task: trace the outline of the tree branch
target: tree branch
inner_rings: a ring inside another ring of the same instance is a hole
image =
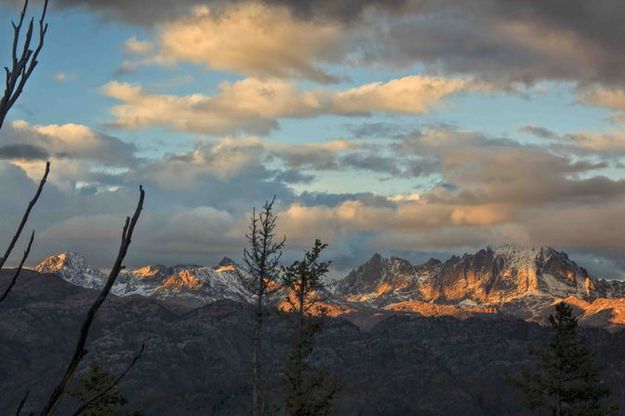
[[[49,0],[44,0],[42,12],[39,21],[39,37],[37,46],[33,49],[31,48],[32,44],[33,29],[34,23],[32,18],[30,21],[26,32],[22,50],[18,53],[19,44],[25,18],[28,7],[29,1],[25,0],[18,22],[19,23],[12,22],[13,30],[12,56],[11,67],[5,67],[5,73],[6,79],[5,86],[5,90],[0,100],[0,129],[1,129],[7,114],[13,106],[21,94],[27,82],[38,63],[38,57],[44,45],[48,26],[46,22],[46,18]]]
[[[30,392],[31,391],[27,391],[25,395],[21,401],[18,407],[16,412],[16,416],[20,416],[22,410],[29,396]]]
[[[7,297],[9,293],[15,284],[20,274],[24,264],[30,252],[34,238],[35,232],[33,231],[30,238],[28,245],[26,249],[10,283],[7,287],[4,292],[0,297],[0,303],[2,303]]]
[[[132,218],[127,217],[124,225],[121,242],[117,258],[111,270],[105,285],[96,299],[90,308],[81,327],[80,334],[71,360],[62,379],[53,391],[47,403],[41,413],[41,416],[45,416],[52,415],[55,409],[61,400],[69,383],[77,369],[80,362],[87,353],[85,348],[90,329],[94,319],[99,309],[106,299],[122,268],[122,264],[131,243],[131,239],[136,225],[142,211],[145,193],[143,187],[140,186],[140,195],[138,204]]]
[[[78,416],[84,411],[91,405],[99,400],[107,394],[114,388],[119,385],[119,384],[126,375],[134,366],[141,357],[143,353],[145,348],[145,344],[142,344],[140,351],[126,368],[112,383],[99,393],[94,396],[78,408],[71,416]]]
[[[50,162],[47,161],[44,175],[40,182],[37,190],[33,198],[28,205],[26,210],[18,227],[9,245],[2,258],[0,258],[0,270],[2,269],[6,261],[11,253],[21,234],[28,220],[30,214],[33,208],[37,202],[41,194],[48,177],[50,169]]]

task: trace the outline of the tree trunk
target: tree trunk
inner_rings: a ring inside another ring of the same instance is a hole
[[[261,355],[261,336],[263,321],[263,292],[259,290],[256,308],[256,315],[253,341],[254,345],[253,354],[253,410],[252,414],[255,416],[260,416],[261,414],[263,402],[262,393],[262,378]]]

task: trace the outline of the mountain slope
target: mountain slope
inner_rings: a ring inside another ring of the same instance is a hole
[[[209,267],[193,265],[179,265],[172,267],[168,267],[161,265],[152,265],[132,270],[123,270],[112,289],[112,293],[121,297],[136,295],[154,298],[192,308],[204,305],[218,300],[229,299],[240,301],[248,298],[243,287],[242,280],[248,278],[245,272],[232,260],[225,258],[214,267]],[[97,289],[102,287],[107,277],[103,272],[89,265],[85,259],[76,253],[66,252],[43,259],[34,269],[41,273],[55,273],[68,282],[81,287]]]
[[[549,247],[525,248],[505,246],[495,249],[487,248],[472,254],[466,254],[461,257],[454,256],[444,262],[433,259],[421,265],[412,265],[405,260],[393,257],[388,259],[376,254],[366,263],[353,271],[333,286],[333,293],[350,300],[364,302],[377,306],[384,306],[405,301],[435,302],[442,304],[456,304],[493,306],[515,301],[526,296],[561,298],[572,296],[587,299],[620,295],[625,287],[623,282],[609,282],[592,278],[585,269],[570,260],[567,254]]]
[[[501,313],[532,321],[543,322],[553,304],[564,299],[576,300],[587,325],[612,326],[625,324],[625,302],[606,301],[625,297],[625,282],[601,280],[590,276],[586,270],[571,260],[566,253],[547,247],[525,247],[503,246],[495,249],[489,247],[464,256],[454,256],[443,262],[435,259],[416,265],[397,257],[386,258],[377,254],[343,278],[329,285],[329,291],[321,293],[323,307],[332,316],[347,315],[355,316],[365,309],[406,313],[415,313],[425,316],[451,316],[462,318],[483,314]],[[122,272],[112,291],[117,296],[137,295],[156,299],[190,308],[195,308],[222,299],[251,301],[242,283],[251,277],[232,259],[225,258],[213,267],[186,265],[171,266],[153,265]],[[65,280],[75,285],[88,288],[100,288],[106,276],[76,254],[67,252],[44,260],[34,269],[46,273],[56,273]],[[282,309],[288,309],[284,300],[286,293],[280,290],[270,302]]]
[[[474,416],[493,415],[528,416],[516,391],[505,383],[505,375],[528,363],[528,346],[548,343],[549,329],[514,319],[470,318],[462,320],[442,317],[428,318],[394,313],[366,332],[342,319],[327,319],[312,356],[315,364],[336,374],[343,383],[332,415],[453,415]],[[147,346],[142,358],[119,386],[132,405],[146,415],[225,415],[248,414],[251,401],[251,337],[253,317],[246,305],[230,301],[220,301],[186,312],[168,308],[160,301],[148,298],[111,296],[103,306],[90,335],[87,356],[76,377],[82,377],[91,360],[97,360],[115,375],[121,373],[143,343]],[[96,295],[92,290],[77,287],[54,276],[25,271],[8,299],[0,305],[0,389],[0,414],[13,414],[25,391],[31,392],[24,412],[38,411],[63,372],[83,316]],[[610,370],[604,372],[605,382],[613,388],[613,397],[623,406],[625,379],[625,332],[613,333],[592,329],[581,329],[597,353],[598,364]],[[265,338],[268,385],[280,387],[292,341],[292,323],[278,314],[268,312]],[[77,406],[69,395],[61,404],[58,414],[71,414]],[[0,271],[0,288],[11,279],[11,270]],[[272,399],[280,403],[277,391]]]

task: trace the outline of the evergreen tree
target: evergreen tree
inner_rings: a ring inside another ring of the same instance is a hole
[[[556,314],[548,318],[553,331],[552,339],[546,349],[530,349],[530,353],[538,359],[538,367],[524,367],[519,378],[511,379],[511,383],[523,392],[524,399],[529,408],[542,414],[556,416],[605,416],[617,414],[617,407],[609,403],[610,389],[600,381],[600,371],[594,366],[594,353],[585,343],[578,333],[578,323],[571,306],[563,302],[556,305]]]
[[[77,399],[81,405],[86,403],[98,394],[110,386],[114,381],[114,376],[104,369],[98,362],[92,361],[88,372],[80,381],[81,388],[69,394]],[[116,385],[113,389],[89,406],[80,414],[84,416],[141,416],[140,411],[127,411],[121,410],[129,404]]]
[[[279,273],[279,264],[286,238],[276,239],[277,216],[272,212],[276,197],[266,202],[259,214],[254,208],[250,221],[249,232],[245,235],[250,246],[244,250],[244,258],[252,279],[242,278],[241,282],[254,301],[255,323],[253,337],[253,379],[252,416],[259,416],[263,414],[270,413],[268,400],[266,396],[266,384],[262,359],[263,355],[262,346],[265,312],[267,297],[279,289],[279,285],[276,279]]]
[[[317,239],[311,251],[307,251],[302,261],[296,261],[290,266],[283,269],[283,285],[289,289],[287,300],[295,314],[296,330],[295,342],[292,351],[289,356],[287,372],[284,382],[284,402],[286,414],[290,416],[320,416],[327,415],[331,409],[332,401],[339,388],[339,383],[333,379],[323,370],[314,366],[310,362],[310,357],[313,351],[315,338],[321,328],[320,317],[310,316],[317,304],[319,291],[322,287],[321,279],[327,273],[330,262],[320,262],[319,257],[327,245]]]

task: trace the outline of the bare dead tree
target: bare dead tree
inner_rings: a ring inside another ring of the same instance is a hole
[[[29,218],[31,212],[38,200],[41,194],[48,177],[50,170],[50,162],[47,162],[45,172],[40,182],[36,192],[33,198],[29,203],[26,209],[21,221],[4,254],[0,260],[0,270],[2,269],[6,261],[11,253],[23,230]]]
[[[264,390],[264,382],[262,360],[262,334],[264,319],[266,298],[273,291],[280,287],[277,278],[282,250],[286,242],[286,236],[280,240],[276,239],[277,216],[273,214],[273,207],[276,199],[275,195],[272,200],[266,202],[258,215],[254,207],[250,222],[249,231],[246,235],[249,247],[244,250],[244,259],[252,278],[243,282],[245,288],[254,297],[255,313],[255,322],[253,336],[253,415],[258,416],[262,413],[266,404]]]
[[[41,194],[49,173],[50,163],[47,162],[44,176],[41,180],[35,195],[28,205],[26,210],[18,227],[10,242],[8,247],[4,255],[0,260],[0,269],[1,271],[6,261],[13,250],[27,222],[31,212],[38,200]],[[18,268],[17,268],[13,278],[0,297],[0,304],[4,301],[16,283],[24,263],[29,255],[34,237],[34,230],[33,232],[30,241]]]
[[[68,385],[82,360],[87,353],[86,344],[90,329],[98,311],[106,299],[122,268],[122,264],[127,253],[135,227],[142,212],[145,193],[143,187],[140,187],[140,195],[137,207],[132,218],[127,217],[123,229],[120,247],[118,253],[116,260],[110,272],[106,283],[90,308],[81,326],[80,334],[71,360],[60,382],[54,389],[40,415],[45,416],[52,415],[62,398]]]
[[[6,76],[5,89],[0,101],[0,129],[1,129],[7,114],[19,97],[38,63],[38,57],[43,47],[48,27],[46,17],[49,0],[44,0],[43,8],[39,22],[39,39],[37,45],[33,47],[34,19],[30,19],[23,43],[20,51],[20,40],[23,34],[23,29],[29,2],[25,0],[18,22],[12,21],[13,31],[12,56],[10,69],[8,65],[4,67]],[[1,270],[19,239],[32,210],[39,198],[46,183],[50,168],[50,162],[47,162],[45,172],[34,197],[30,202],[15,233],[12,238],[6,251],[0,260],[0,270]],[[21,270],[21,266],[0,300],[0,302],[6,298],[13,287]]]
[[[123,379],[130,371],[141,357],[143,353],[145,348],[145,344],[142,344],[141,348],[137,355],[133,359],[123,372],[105,388],[100,392],[95,395],[80,406],[71,416],[77,416],[81,414],[86,410],[92,405],[97,402],[105,396],[112,390],[119,385],[119,384]]]
[[[22,46],[20,48],[20,42],[23,32],[26,15],[28,9],[29,1],[25,0],[18,22],[11,21],[14,30],[12,48],[12,58],[10,67],[4,66],[6,78],[4,94],[0,100],[0,129],[2,128],[6,115],[16,102],[38,63],[38,58],[44,44],[48,26],[46,19],[49,0],[44,0],[42,12],[39,21],[39,33],[37,45],[33,45],[34,25],[34,18],[31,18],[27,28]]]
[[[20,273],[27,258],[30,252],[34,238],[35,232],[33,231],[30,238],[29,242],[20,262],[18,267],[15,271],[13,277],[11,281],[4,291],[0,297],[0,303],[4,301],[13,287],[16,283]]]

